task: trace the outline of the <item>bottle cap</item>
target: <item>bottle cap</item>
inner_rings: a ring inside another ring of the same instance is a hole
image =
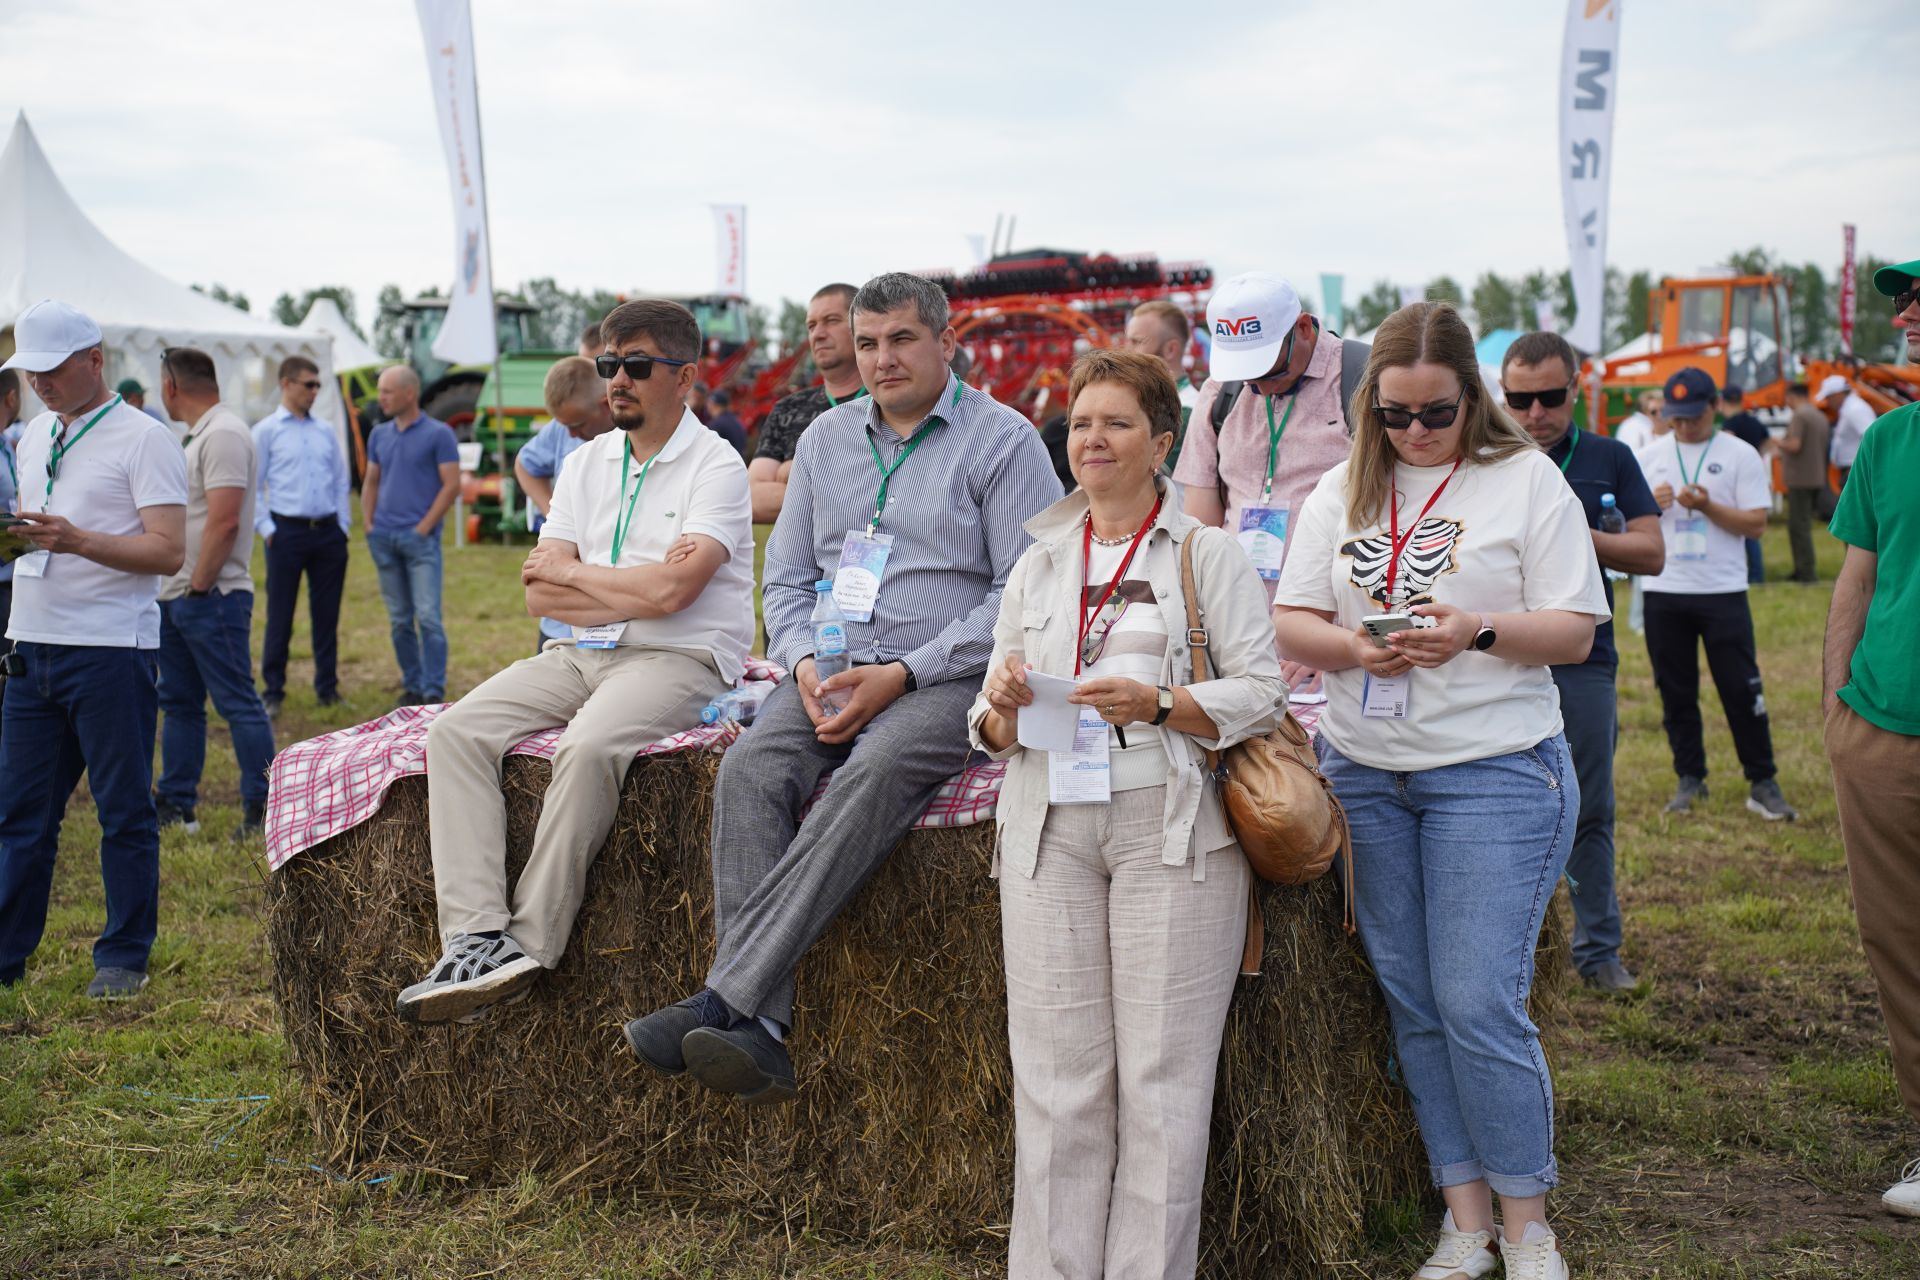
[[[816,592],[826,590],[831,590],[833,586],[833,579],[822,579],[816,581],[815,588]]]
[[[1616,499],[1614,494],[1610,493],[1604,493],[1601,497],[1600,501],[1602,506],[1610,507],[1616,505]]]
[[[711,704],[701,709],[700,720],[702,724],[712,724],[718,721],[720,717],[719,709]]]

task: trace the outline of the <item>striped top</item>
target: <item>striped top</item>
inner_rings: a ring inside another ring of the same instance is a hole
[[[1038,433],[1022,415],[950,377],[932,415],[943,420],[892,474],[878,531],[894,538],[871,622],[847,622],[850,653],[856,663],[906,661],[920,686],[983,673],[991,652],[993,627],[1006,578],[1030,541],[1023,524],[1063,494]],[[769,659],[790,669],[813,652],[810,621],[817,580],[835,576],[845,535],[869,525],[881,479],[872,451],[891,467],[909,441],[884,423],[871,397],[828,408],[799,438],[781,514],[767,544],[762,588]]]
[[[1169,646],[1169,627],[1142,562],[1137,556],[1129,574],[1092,620],[1089,637],[1105,637],[1097,661],[1082,668],[1080,679],[1119,677],[1150,686],[1160,686]],[[1109,728],[1110,787],[1114,792],[1167,784],[1169,767],[1159,728],[1137,722],[1127,727],[1124,747],[1116,730]],[[1127,547],[1095,544],[1092,551],[1082,603],[1084,619],[1120,568]]]

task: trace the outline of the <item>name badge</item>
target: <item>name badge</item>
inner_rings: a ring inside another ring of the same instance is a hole
[[[1079,709],[1073,748],[1069,751],[1052,751],[1048,752],[1049,799],[1054,805],[1107,803],[1110,799],[1109,727],[1094,707],[1084,706]]]
[[[593,626],[572,626],[575,647],[579,648],[600,649],[612,649],[617,647],[626,625],[625,621]]]
[[[1290,513],[1285,508],[1249,507],[1241,510],[1238,541],[1263,579],[1274,581],[1280,578]]]
[[[1376,677],[1369,674],[1364,679],[1362,705],[1363,717],[1402,719],[1407,718],[1411,683],[1409,674],[1396,677]]]
[[[894,542],[893,535],[851,529],[845,534],[841,556],[835,573],[832,594],[838,608],[849,621],[871,622],[885,568]]]
[[[44,548],[27,553],[13,561],[14,579],[40,579],[45,577],[52,553]]]
[[[1704,561],[1708,554],[1708,522],[1705,516],[1696,514],[1677,517],[1674,528],[1674,555],[1676,559],[1686,561]]]

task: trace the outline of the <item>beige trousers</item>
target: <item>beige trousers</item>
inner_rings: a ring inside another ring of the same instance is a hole
[[[1016,1177],[1008,1280],[1157,1280],[1194,1275],[1216,1065],[1245,933],[1250,869],[1234,845],[1205,856],[1204,880],[1194,880],[1195,867],[1162,864],[1164,787],[1118,792],[1107,805],[1055,806],[1047,811],[1032,879],[1003,866],[1000,880],[1016,1122]]]
[[[1839,822],[1863,947],[1876,983],[1887,1031],[1896,1081],[1911,1119],[1920,1122],[1920,908],[1920,798],[1920,738],[1886,731],[1861,716],[1842,701],[1825,718],[1825,743],[1834,778]]]
[[[475,689],[431,723],[427,745],[431,842],[441,934],[505,929],[532,959],[551,969],[559,962],[583,896],[586,873],[611,828],[624,778],[640,747],[698,724],[700,709],[727,687],[705,656],[654,648],[579,649],[561,645],[512,664]],[[534,732],[563,725],[529,858],[509,899],[505,865],[505,803],[501,788],[501,760],[509,746]]]

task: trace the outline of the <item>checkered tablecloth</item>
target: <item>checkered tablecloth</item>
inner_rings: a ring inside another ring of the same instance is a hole
[[[300,853],[375,816],[395,780],[426,772],[426,741],[429,724],[446,706],[406,706],[368,723],[293,744],[277,754],[272,767],[265,831],[269,867],[276,869]],[[915,823],[915,829],[961,827],[991,820],[1005,765],[987,761],[966,770],[943,785]],[[639,757],[685,751],[724,751],[742,732],[736,724],[699,726],[643,747]],[[551,759],[563,730],[557,726],[532,735],[509,749],[509,753]],[[750,658],[746,680],[781,679],[785,673],[776,666]],[[824,791],[831,777],[821,783],[809,805]]]

